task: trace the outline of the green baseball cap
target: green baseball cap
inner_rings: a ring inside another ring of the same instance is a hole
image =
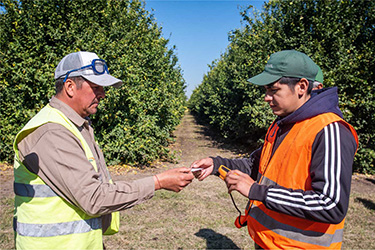
[[[315,81],[319,82],[323,84],[323,78],[324,80],[323,76],[323,73],[320,67],[318,65],[318,72],[315,78]]]
[[[272,54],[269,59],[267,63],[263,72],[249,79],[248,81],[254,84],[259,85],[267,85],[274,82],[278,80],[282,77],[290,77],[305,78],[309,80],[314,81],[317,75],[319,68],[312,60],[312,59],[305,54],[301,52],[294,50],[284,50]]]

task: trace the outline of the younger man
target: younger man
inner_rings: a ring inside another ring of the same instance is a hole
[[[206,158],[193,162],[191,168],[204,168],[198,178],[202,180],[211,174],[217,174],[220,164],[232,169],[225,179],[229,192],[236,190],[249,199],[245,216],[240,218],[242,223],[247,224],[249,233],[258,248],[271,249],[288,249],[292,248],[313,249],[336,249],[341,247],[345,217],[348,208],[353,160],[358,144],[357,135],[353,127],[342,119],[342,114],[338,107],[337,87],[321,90],[312,96],[311,91],[319,68],[306,54],[293,50],[286,50],[272,54],[263,72],[253,77],[249,81],[254,84],[264,86],[266,93],[264,99],[277,117],[268,129],[263,146],[257,150],[247,159],[226,159],[219,157]]]

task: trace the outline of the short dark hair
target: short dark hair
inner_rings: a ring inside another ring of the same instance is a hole
[[[294,89],[295,85],[303,78],[289,77],[283,77],[278,80],[280,84],[288,84],[289,88],[294,92]],[[306,80],[310,83],[309,84],[307,92],[310,95],[313,88],[313,81],[309,80]]]
[[[64,78],[58,78],[55,82],[55,93],[58,94],[62,91],[64,84]],[[85,80],[80,76],[72,76],[74,77],[70,77],[67,79],[72,79],[76,84],[78,89],[80,89],[82,86],[82,82]]]

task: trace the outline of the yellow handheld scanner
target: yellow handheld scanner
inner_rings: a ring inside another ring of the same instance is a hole
[[[220,175],[219,177],[223,180],[224,180],[227,174],[230,170],[230,169],[223,165],[222,164],[219,168],[219,170],[218,170]]]

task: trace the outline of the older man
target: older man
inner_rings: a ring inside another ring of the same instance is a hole
[[[156,175],[130,182],[119,182],[113,183],[107,169],[103,154],[94,138],[94,133],[89,116],[96,113],[100,100],[105,97],[104,86],[120,86],[122,81],[110,75],[105,61],[99,58],[95,53],[87,52],[77,52],[69,54],[62,59],[55,70],[56,88],[56,94],[44,108],[26,124],[16,137],[14,145],[15,151],[15,164],[14,168],[15,178],[14,189],[16,196],[14,222],[16,249],[103,249],[102,234],[113,234],[117,232],[119,227],[119,211],[143,202],[153,197],[154,191],[162,188],[178,192],[195,178],[188,168],[173,169]]]

